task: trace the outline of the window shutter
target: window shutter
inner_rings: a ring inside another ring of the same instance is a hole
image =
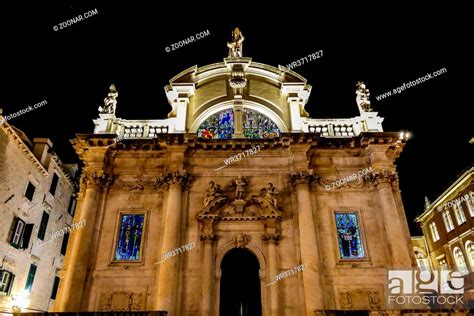
[[[12,222],[8,236],[8,239],[11,244],[13,241],[14,235],[19,219],[18,217],[14,217],[13,221]]]
[[[20,243],[20,248],[22,249],[26,249],[28,248],[34,224],[26,224],[22,239]]]
[[[10,282],[9,287],[7,291],[7,295],[10,296],[13,286],[14,282],[15,276],[14,274],[11,274]]]

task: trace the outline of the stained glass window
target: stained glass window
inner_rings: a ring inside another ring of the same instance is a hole
[[[142,234],[144,219],[144,214],[122,214],[120,218],[119,231],[116,251],[115,254],[115,260],[124,260],[135,261],[141,259],[141,248]]]
[[[261,138],[272,138],[277,137],[281,134],[278,128],[269,118],[262,114],[248,109],[243,109],[243,133],[246,138],[258,139]]]
[[[234,117],[232,109],[229,109],[216,113],[208,118],[202,123],[198,129],[197,134],[199,138],[210,139],[231,139],[234,132]]]
[[[342,259],[358,259],[364,257],[364,251],[361,238],[361,234],[357,214],[353,213],[344,212],[344,213],[335,213],[336,221],[336,225],[338,237],[339,245],[340,255]]]

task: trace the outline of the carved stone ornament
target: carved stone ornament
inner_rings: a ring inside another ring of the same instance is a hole
[[[317,180],[317,177],[313,175],[312,170],[308,171],[303,171],[291,173],[289,176],[289,180],[292,185],[296,187],[297,185],[304,184],[309,185],[313,184],[313,182]]]
[[[377,170],[365,176],[364,175],[364,180],[376,186],[380,184],[386,183],[392,185],[398,183],[398,176],[396,172],[395,171],[387,170]]]
[[[155,182],[156,187],[160,189],[167,190],[171,186],[180,186],[182,189],[186,189],[193,179],[191,175],[184,170],[182,171],[178,171],[162,173]]]
[[[248,237],[242,233],[239,233],[239,234],[235,236],[234,241],[236,248],[242,248],[246,246],[248,242]]]
[[[376,310],[381,309],[381,300],[379,291],[375,290],[361,289],[355,289],[357,290],[343,291],[339,291],[339,302],[342,309],[349,310]]]
[[[207,190],[203,203],[203,208],[197,215],[197,219],[215,218],[222,220],[259,220],[269,218],[273,218],[282,219],[282,212],[277,207],[277,200],[278,190],[272,183],[268,183],[265,187],[260,190],[259,195],[253,194],[247,196],[244,187],[248,182],[240,176],[235,180],[233,180],[231,186],[235,187],[235,191],[225,192],[221,189],[221,186],[211,181]]]
[[[143,310],[144,306],[143,301],[143,293],[139,292],[119,291],[114,292],[102,292],[99,298],[99,305],[98,307],[99,311],[136,311]]]
[[[90,172],[86,171],[82,174],[80,182],[81,184],[81,188],[87,188],[94,185],[104,187],[113,183],[116,178],[116,176],[115,175],[111,175],[105,174],[101,172]]]

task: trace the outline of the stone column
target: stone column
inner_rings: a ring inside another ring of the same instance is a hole
[[[404,218],[405,214],[398,206],[395,200],[394,194],[392,190],[392,183],[396,185],[398,181],[395,172],[391,172],[387,170],[373,172],[368,178],[375,186],[378,192],[379,201],[385,229],[391,260],[392,268],[411,268],[413,260],[411,254],[413,250],[409,247],[410,243],[408,232]]]
[[[66,312],[81,311],[81,306],[83,298],[84,286],[89,266],[89,261],[92,256],[91,251],[93,247],[94,232],[96,227],[96,221],[100,198],[103,188],[111,182],[111,178],[97,173],[90,173],[86,170],[82,179],[81,188],[83,188],[81,195],[82,200],[81,207],[74,221],[75,223],[83,221],[87,224],[83,227],[72,232],[74,238],[70,238],[68,251],[65,268],[64,277],[61,281],[60,301],[58,303],[56,309],[61,312]]]
[[[214,246],[215,236],[212,234],[205,235],[201,235],[201,241],[203,245],[203,261],[202,270],[201,305],[201,316],[213,316],[214,314],[213,302],[214,296]]]
[[[160,260],[163,254],[180,247],[180,234],[182,210],[182,191],[190,177],[185,173],[175,172],[162,175],[157,182],[158,186],[168,189],[168,194],[167,205],[164,218],[164,226],[162,246],[159,256]],[[160,273],[157,273],[156,286],[155,306],[156,310],[167,311],[169,316],[176,316],[176,308],[179,273],[179,256],[174,256],[160,263],[157,267]]]
[[[309,187],[310,183],[314,180],[314,177],[306,172],[298,172],[290,175],[290,179],[296,191],[298,212],[299,237],[300,241],[301,257],[301,264],[308,264],[302,273],[303,275],[303,280],[305,300],[305,311],[304,315],[313,316],[315,311],[324,309],[324,294],[322,286],[322,280],[319,269],[321,259],[319,256],[318,241],[316,237],[316,233],[310,194]]]
[[[266,241],[268,252],[268,256],[267,261],[268,267],[269,283],[273,282],[276,275],[279,273],[278,268],[278,261],[276,248],[279,239],[279,235],[273,234],[275,235],[266,234],[263,239],[265,243]],[[280,311],[279,300],[279,282],[277,282],[267,286],[269,288],[270,306],[270,316],[277,316],[281,315]]]

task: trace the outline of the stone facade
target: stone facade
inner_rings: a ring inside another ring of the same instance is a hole
[[[48,139],[36,138],[31,142],[24,133],[4,121],[0,128],[0,216],[2,224],[0,228],[0,273],[4,281],[8,280],[8,284],[4,284],[0,293],[0,305],[4,311],[10,311],[20,308],[24,311],[32,310],[47,311],[53,303],[51,299],[55,277],[63,265],[64,256],[61,252],[63,237],[51,239],[51,234],[68,226],[72,221],[72,215],[68,212],[74,204],[70,205],[70,199],[74,199],[75,190],[72,178],[77,170],[77,165],[63,165],[52,149],[52,144]],[[31,264],[37,266],[30,290],[26,291]],[[58,180],[54,194],[50,193],[54,175]],[[35,187],[34,192],[28,186],[28,182]]]
[[[252,62],[251,58],[229,57],[222,62],[199,68],[192,67],[172,79],[166,91],[172,110],[167,120],[129,121],[116,118],[114,113],[100,114],[93,134],[77,135],[73,144],[84,165],[75,221],[86,220],[88,226],[74,232],[61,276],[60,289],[53,311],[132,311],[165,310],[171,315],[218,315],[221,307],[222,266],[225,256],[234,249],[248,250],[258,261],[257,283],[260,289],[262,315],[315,315],[324,310],[384,310],[388,268],[413,268],[415,263],[394,163],[407,140],[397,132],[384,132],[376,112],[360,110],[362,115],[349,119],[318,120],[310,118],[304,108],[311,90],[305,79],[291,70]],[[204,139],[196,133],[209,116],[230,109],[234,112],[234,128],[229,139]],[[278,137],[253,139],[245,136],[244,110],[262,114],[278,128]],[[127,230],[126,248],[140,236],[139,253],[133,260],[116,259],[121,242],[121,222],[127,213],[144,217],[140,230]],[[350,212],[358,221],[357,235],[336,228],[336,214]],[[301,265],[304,269],[269,285],[277,274]],[[260,151],[227,165],[224,160],[257,147]],[[343,244],[353,243],[358,238],[357,258],[347,254]],[[193,242],[196,246],[179,253],[174,250]],[[163,255],[172,251],[176,254],[165,260]]]

